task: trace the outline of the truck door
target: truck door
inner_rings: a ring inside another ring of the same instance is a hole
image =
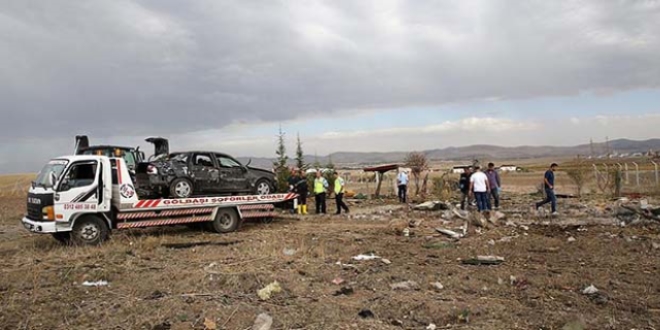
[[[210,153],[195,153],[191,160],[191,174],[190,174],[196,193],[213,192],[214,185],[211,182],[219,175]]]
[[[57,185],[54,200],[54,207],[57,221],[59,215],[66,215],[62,219],[70,219],[70,215],[82,213],[92,213],[105,212],[110,210],[111,186],[111,175],[109,161],[106,159],[77,161],[70,164],[62,176]]]
[[[219,188],[221,192],[240,192],[249,190],[249,183],[247,175],[248,173],[247,168],[229,156],[221,154],[215,154],[215,156],[219,165],[220,177]]]

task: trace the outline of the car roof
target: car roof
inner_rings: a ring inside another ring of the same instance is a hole
[[[222,152],[210,151],[179,151],[177,152],[172,152],[168,153],[171,155],[176,154],[187,154],[200,153],[219,154],[224,156],[228,156],[233,158],[234,157]]]
[[[111,145],[94,145],[96,146],[91,146],[79,149],[81,150],[100,149],[117,149],[134,150],[137,148],[133,147],[117,146]]]

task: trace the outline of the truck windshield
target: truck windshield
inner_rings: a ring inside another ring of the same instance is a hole
[[[43,167],[43,168],[38,174],[36,179],[34,183],[36,186],[40,186],[46,188],[52,187],[49,184],[49,176],[53,175],[54,178],[58,179],[68,164],[68,160],[52,160]]]

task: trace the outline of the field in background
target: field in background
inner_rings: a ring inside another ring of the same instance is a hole
[[[36,179],[36,174],[14,174],[10,175],[0,175],[0,197],[15,196],[25,196],[32,180]]]

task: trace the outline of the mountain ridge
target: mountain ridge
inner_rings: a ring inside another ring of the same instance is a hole
[[[552,157],[583,156],[592,156],[596,157],[611,154],[619,155],[639,153],[645,153],[651,150],[655,151],[660,149],[660,138],[656,138],[644,140],[635,140],[623,138],[604,142],[589,144],[580,144],[573,146],[531,146],[527,145],[512,147],[505,147],[485,144],[481,144],[459,147],[451,147],[423,150],[428,159],[434,161],[442,160],[447,161],[465,161],[475,159],[509,160]],[[409,152],[397,151],[389,152],[337,152],[324,156],[315,156],[305,155],[305,163],[313,164],[317,161],[321,164],[327,164],[331,159],[334,164],[344,165],[348,164],[361,165],[370,165],[382,163],[391,163],[402,162]],[[240,161],[245,163],[252,158],[252,165],[271,168],[275,158],[259,157],[238,157]],[[294,166],[294,160],[290,159],[289,163]]]

